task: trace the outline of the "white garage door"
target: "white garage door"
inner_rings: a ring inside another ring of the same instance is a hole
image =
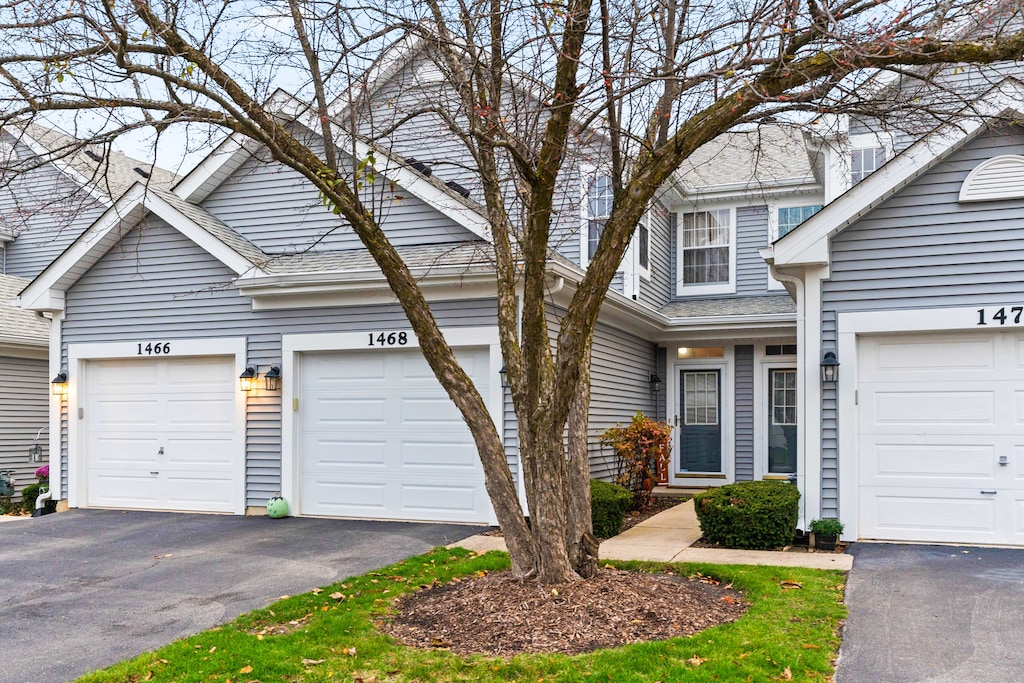
[[[862,337],[859,341],[859,535],[865,538],[922,541],[1009,544],[1024,545],[1024,335],[1007,333],[959,334]]]
[[[386,351],[353,351],[303,354],[301,361],[300,417],[301,509],[303,514],[384,519],[489,522],[491,511],[479,458],[468,428],[418,350],[390,350]],[[487,395],[490,378],[488,348],[457,351],[459,361],[483,395]]]
[[[242,453],[236,434],[235,408],[238,390],[234,361],[231,357],[91,361],[87,366],[84,411],[86,434],[87,506],[209,512],[234,512],[243,492],[239,463]]]

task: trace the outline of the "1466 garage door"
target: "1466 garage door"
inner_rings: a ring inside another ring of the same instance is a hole
[[[1005,333],[953,333],[861,337],[858,341],[858,428],[859,536],[869,538],[896,540],[1024,545],[1024,335]]]
[[[479,458],[470,432],[418,349],[305,353],[301,357],[299,428],[301,510],[303,514],[381,519],[424,520],[458,522],[490,522],[492,514]],[[457,350],[456,356],[483,396],[487,396],[490,381],[488,348]]]
[[[233,357],[184,357],[179,358],[90,361],[86,370],[84,415],[86,434],[86,498],[88,506],[206,512],[239,512],[243,490],[240,460],[243,456],[236,432],[237,375]]]

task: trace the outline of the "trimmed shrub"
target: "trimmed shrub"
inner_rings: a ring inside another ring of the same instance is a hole
[[[789,545],[793,540],[799,514],[798,504],[800,495],[796,486],[782,481],[766,480],[742,482],[727,485],[700,493],[694,499],[696,513],[704,538],[707,542],[719,544],[729,548],[766,550]]]
[[[609,538],[618,534],[621,529],[625,515],[632,502],[632,493],[626,488],[607,482],[599,480],[591,480],[591,505],[593,528],[594,535],[600,538]]]
[[[42,491],[42,485],[38,483],[34,483],[26,486],[21,490],[22,502],[22,509],[28,512],[34,511],[36,499]]]

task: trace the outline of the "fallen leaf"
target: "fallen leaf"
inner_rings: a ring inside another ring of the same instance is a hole
[[[240,674],[250,673],[253,671],[253,667],[249,665],[248,665],[239,670]]]
[[[786,667],[783,672],[782,676],[783,680],[792,680],[793,676],[791,671],[789,667]]]
[[[686,661],[686,663],[693,666],[699,666],[708,660],[705,658],[701,658],[695,655]]]
[[[145,675],[143,680],[144,680],[148,681],[153,679],[154,674],[152,670],[149,670],[146,675]]]
[[[438,638],[431,638],[431,647],[438,648],[450,648],[453,644],[449,641]]]
[[[780,581],[780,585],[783,589],[787,589],[794,588],[802,589],[802,585],[798,582],[791,580],[784,580]]]
[[[557,596],[559,595],[557,589],[552,589],[552,595]]]
[[[316,659],[318,660],[303,658],[301,661],[302,664],[306,666],[313,666],[321,664],[327,660],[321,659]]]
[[[283,595],[278,598],[280,600],[285,600],[290,598],[292,596],[288,595]]]
[[[804,649],[821,649],[821,645],[809,644],[806,643],[802,645],[803,650]]]
[[[343,650],[343,653],[348,656],[355,657],[357,652],[355,647],[351,647]]]
[[[163,555],[157,555],[153,557],[156,559],[163,559],[173,557],[173,554],[165,554]]]
[[[258,634],[257,637],[257,639],[261,641],[264,640],[264,635],[262,634]]]
[[[340,601],[345,599],[345,595],[344,594],[339,592],[334,592],[336,593],[332,593],[329,597],[332,599]]]
[[[217,648],[215,647],[217,646],[212,646],[209,651],[211,653],[215,652]]]
[[[721,597],[721,600],[730,604],[736,604],[737,600],[734,598],[730,596],[726,595]]]
[[[311,590],[311,594],[318,595],[323,592],[323,590],[319,588],[315,588]]]

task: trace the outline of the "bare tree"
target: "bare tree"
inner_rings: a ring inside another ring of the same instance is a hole
[[[585,437],[590,347],[602,302],[638,223],[657,193],[695,150],[726,131],[770,119],[798,121],[800,114],[864,111],[880,118],[893,113],[891,96],[864,101],[864,83],[885,68],[926,79],[925,66],[950,63],[993,63],[1021,59],[1024,47],[1016,6],[958,0],[760,0],[700,4],[674,0],[621,3],[563,0],[552,2],[477,0],[352,4],[298,0],[277,3],[110,0],[59,5],[38,0],[11,0],[0,5],[0,73],[4,124],[18,126],[39,115],[75,120],[77,136],[107,140],[142,127],[162,133],[175,125],[205,124],[249,138],[305,177],[360,238],[395,291],[435,375],[459,408],[476,441],[494,508],[505,533],[515,573],[554,583],[592,573]],[[427,118],[461,144],[464,170],[487,212],[493,244],[501,344],[516,412],[531,526],[524,519],[499,436],[481,397],[447,345],[416,280],[388,239],[362,180],[373,159],[361,143],[381,149],[401,145],[403,129]],[[573,185],[579,159],[604,166],[612,180],[612,210],[552,343],[545,311],[546,291],[565,188]],[[381,119],[373,88],[395,75],[376,59],[388,43],[387,59],[400,65],[416,54],[433,64],[432,75],[408,68],[417,93]],[[288,85],[307,106],[286,114],[270,96],[278,83]],[[322,146],[297,133],[290,120],[299,115],[322,136]]]

